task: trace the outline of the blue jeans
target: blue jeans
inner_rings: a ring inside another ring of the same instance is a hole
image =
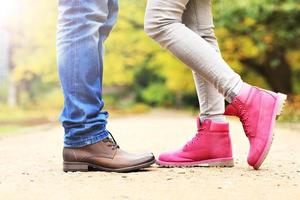
[[[65,131],[64,142],[64,147],[81,147],[98,142],[109,136],[106,128],[108,113],[102,110],[104,105],[102,98],[103,53],[103,43],[108,36],[117,18],[118,8],[118,4],[117,0],[59,0],[59,10],[57,40],[57,58],[59,74],[64,95],[64,107],[60,118]]]

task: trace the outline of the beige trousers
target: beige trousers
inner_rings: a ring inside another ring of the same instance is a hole
[[[220,53],[216,37],[215,36],[211,4],[211,0],[148,0],[145,18],[145,30],[148,35],[170,51],[192,70],[196,86],[199,102],[201,112],[201,116],[216,116],[224,114],[224,97],[230,102],[233,97],[237,95],[243,83],[239,75],[234,72],[223,59]]]

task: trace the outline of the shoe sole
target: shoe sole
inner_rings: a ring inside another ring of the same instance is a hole
[[[116,168],[118,169],[104,167],[102,166],[89,163],[79,162],[70,162],[64,161],[63,164],[63,171],[66,172],[74,172],[78,171],[82,172],[95,171],[116,172],[122,173],[123,172],[130,172],[135,171],[149,167],[153,164],[155,163],[155,159],[153,159],[149,161],[144,163],[133,166],[121,168]]]
[[[185,167],[234,167],[234,163],[233,158],[222,158],[220,159],[213,159],[200,161],[190,162],[169,162],[158,160],[156,160],[156,164],[160,166],[161,167],[171,168],[176,167],[184,168]]]
[[[276,120],[281,114],[285,105],[286,99],[287,99],[287,95],[281,93],[277,93],[278,97],[277,95],[276,103],[272,119],[271,127],[269,137],[266,145],[263,151],[255,165],[252,167],[256,170],[258,170],[266,158],[269,152],[273,141],[274,135],[273,128],[275,124]]]

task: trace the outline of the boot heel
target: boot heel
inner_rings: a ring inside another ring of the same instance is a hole
[[[209,163],[209,166],[212,167],[234,167],[234,161],[232,160],[226,160],[224,161],[219,161],[211,163]]]
[[[287,95],[281,93],[277,93],[278,97],[279,98],[276,112],[277,117],[278,119],[278,116],[282,113],[283,109],[284,105],[285,107],[286,98],[287,100]]]
[[[63,171],[65,172],[72,171],[70,172],[80,171],[85,172],[89,171],[88,168],[89,168],[88,164],[84,163],[76,162],[64,162],[63,165]]]

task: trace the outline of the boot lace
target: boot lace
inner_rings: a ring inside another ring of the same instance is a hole
[[[249,117],[245,109],[245,107],[243,103],[236,99],[234,101],[235,103],[238,107],[238,115],[240,119],[240,120],[242,123],[246,136],[249,137],[251,134],[251,127],[249,123]]]
[[[204,134],[206,127],[205,128],[202,124],[201,126],[198,130],[198,131],[193,138],[189,141],[187,143],[185,146],[185,148],[190,146],[194,144],[199,141],[199,136]]]
[[[111,133],[111,132],[108,131],[109,135],[110,136],[102,141],[105,142],[107,145],[108,146],[112,148],[114,150],[120,148],[120,146],[119,146]]]

